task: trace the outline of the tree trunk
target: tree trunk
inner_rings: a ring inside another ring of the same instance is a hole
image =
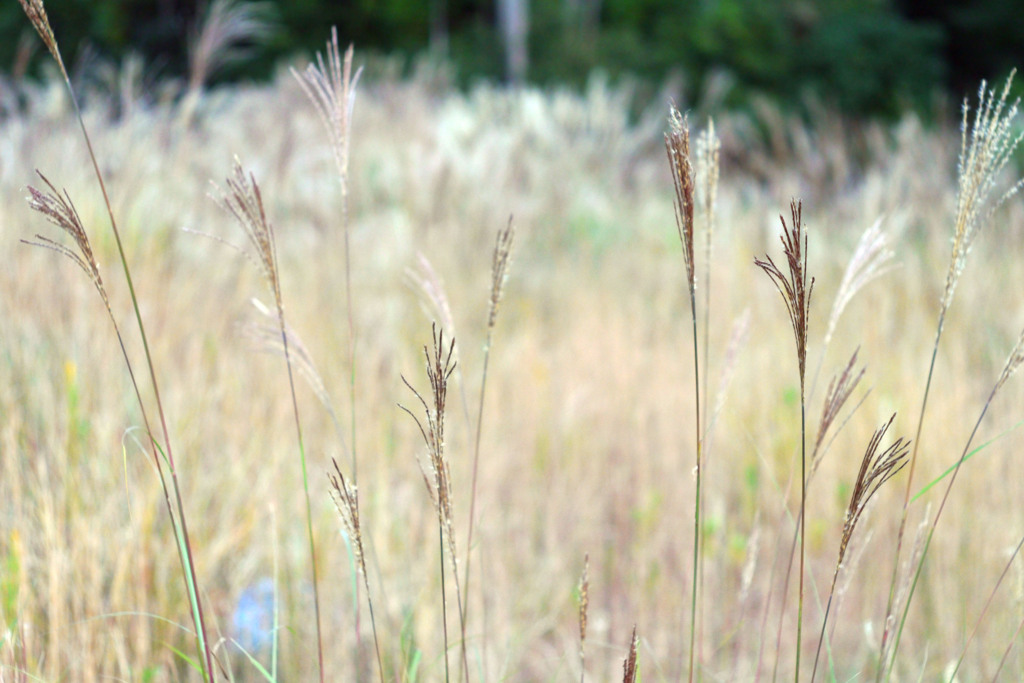
[[[434,56],[448,57],[449,38],[447,8],[447,0],[431,0],[430,11],[430,51]]]
[[[504,43],[506,60],[506,77],[510,83],[519,84],[525,80],[528,68],[528,51],[529,11],[528,0],[497,0],[499,27]]]

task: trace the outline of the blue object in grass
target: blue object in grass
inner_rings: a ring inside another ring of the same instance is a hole
[[[246,588],[239,597],[232,619],[234,639],[241,648],[252,655],[268,651],[273,643],[274,609],[275,592],[273,579],[264,577]]]

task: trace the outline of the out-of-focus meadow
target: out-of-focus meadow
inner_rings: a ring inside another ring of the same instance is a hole
[[[589,553],[585,671],[590,680],[616,680],[635,624],[643,681],[675,681],[686,675],[692,577],[694,475],[693,356],[689,302],[664,145],[668,97],[643,102],[594,78],[583,93],[479,87],[462,94],[441,88],[428,76],[403,81],[374,72],[360,80],[352,124],[349,206],[356,401],[351,406],[342,203],[330,143],[295,79],[208,92],[191,111],[148,100],[127,72],[120,92],[87,96],[85,118],[124,239],[166,409],[202,596],[218,660],[238,680],[264,680],[233,639],[269,668],[268,608],[278,586],[280,680],[314,680],[317,660],[301,472],[285,363],[262,347],[253,326],[268,324],[251,301],[274,302],[256,266],[204,232],[242,246],[246,237],[207,194],[231,173],[234,156],[256,176],[276,235],[284,310],[331,397],[338,426],[305,382],[297,394],[308,459],[328,680],[375,680],[377,671],[362,584],[356,621],[355,569],[325,476],[334,456],[347,473],[354,410],[362,532],[387,680],[440,680],[445,675],[436,515],[418,463],[426,453],[416,424],[396,404],[419,407],[400,377],[426,393],[423,352],[435,320],[455,337],[458,365],[449,391],[446,439],[460,567],[473,554],[466,638],[471,681],[580,679],[578,581]],[[813,287],[808,358],[808,425],[813,434],[829,380],[857,348],[867,371],[808,490],[804,666],[812,661],[852,486],[871,433],[897,411],[890,436],[914,437],[949,259],[957,197],[958,117],[929,129],[911,115],[894,124],[853,124],[826,110],[797,122],[766,106],[714,120],[722,143],[720,184],[708,282],[703,223],[697,222],[698,305],[710,299],[706,407],[716,414],[704,443],[704,563],[697,662],[705,680],[749,680],[793,673],[795,579],[781,598],[799,502],[800,408],[792,330],[779,296],[752,260],[767,253],[780,263],[779,220],[793,197],[802,199]],[[72,198],[90,235],[131,358],[142,353],[102,199],[62,82],[23,88],[0,126],[0,680],[168,681],[200,678],[182,657],[195,659],[188,600],[163,497],[110,319],[86,277],[64,258],[18,241],[56,232],[22,200],[37,168]],[[1024,677],[1024,566],[1018,557],[985,608],[1024,531],[1024,469],[1018,425],[1024,389],[1016,377],[993,402],[974,444],[997,440],[966,462],[937,530],[900,646],[896,676],[936,681],[980,624],[959,673],[963,680],[990,680],[999,666],[1003,681]],[[1012,197],[979,234],[945,323],[915,476],[915,492],[956,461],[1024,321],[1024,208]],[[876,673],[907,473],[903,471],[872,500],[843,565],[825,667],[840,681]],[[512,217],[517,237],[489,359],[473,545],[466,548],[473,453],[495,234]],[[880,219],[894,265],[849,302],[826,349],[822,342],[843,273],[863,232]],[[934,517],[941,486],[911,504],[904,560],[923,518]],[[458,613],[449,592],[450,659],[458,672]],[[688,118],[696,134],[717,112],[694,108]]]

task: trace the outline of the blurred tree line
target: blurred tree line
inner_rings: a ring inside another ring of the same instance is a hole
[[[246,56],[218,72],[217,79],[267,78],[282,58],[321,49],[332,25],[337,25],[342,42],[354,42],[359,50],[397,56],[409,69],[418,55],[445,59],[461,85],[481,78],[581,84],[596,67],[616,76],[629,74],[653,85],[677,77],[691,94],[698,96],[723,74],[728,84],[725,104],[740,104],[755,92],[796,103],[808,94],[852,113],[891,116],[909,106],[927,110],[937,89],[947,88],[959,98],[982,78],[998,79],[1024,60],[1024,22],[1018,20],[1019,3],[1008,0],[610,0],[267,0],[253,4],[230,0],[227,4],[254,7],[272,30],[240,41],[235,48],[248,48]],[[98,55],[116,61],[131,51],[139,52],[157,77],[188,77],[190,44],[215,0],[45,0],[49,15],[70,63]],[[0,4],[0,70],[17,75],[36,72],[41,52],[17,1]]]

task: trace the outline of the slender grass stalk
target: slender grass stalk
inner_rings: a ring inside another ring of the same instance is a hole
[[[687,272],[687,284],[691,311],[694,373],[695,415],[694,424],[696,453],[693,552],[693,571],[691,595],[690,635],[688,669],[688,680],[693,682],[695,670],[695,653],[697,646],[698,585],[702,574],[700,556],[701,541],[702,483],[702,434],[698,337],[696,302],[696,277],[694,259],[694,226],[695,184],[694,171],[690,156],[690,136],[687,122],[674,107],[670,111],[670,131],[665,134],[665,143],[675,191],[674,207],[677,226]]]
[[[863,367],[855,372],[859,349],[856,349],[842,372],[830,379],[818,425],[818,431],[810,457],[810,465],[807,478],[808,489],[826,452],[831,444],[856,410],[861,406],[867,394],[854,406],[829,440],[826,439],[844,406],[863,377],[865,372]],[[799,513],[789,548],[780,601],[783,606],[788,598],[792,568],[803,522],[802,513]],[[785,609],[780,611],[776,640],[776,655],[773,673],[773,680],[777,679],[777,670],[780,659]]]
[[[1011,651],[1017,640],[1024,631],[1024,619],[1023,617],[1013,635],[1009,640],[999,664],[994,673],[992,680],[995,681],[1001,680],[1000,675],[1002,670],[1005,665]]]
[[[331,40],[326,47],[326,60],[318,51],[315,65],[311,64],[301,73],[292,68],[292,73],[315,108],[328,136],[338,174],[342,203],[341,223],[344,241],[346,297],[346,315],[349,332],[348,360],[350,372],[349,377],[352,474],[353,485],[358,485],[358,476],[356,438],[356,333],[354,320],[352,295],[349,211],[349,165],[352,117],[356,98],[356,87],[363,69],[352,70],[354,48],[350,45],[342,58],[340,54],[336,27],[332,27]]]
[[[384,682],[384,676],[372,600],[368,582],[368,573],[366,569],[358,502],[358,491],[354,484],[349,484],[342,473],[336,460],[332,459],[334,465],[336,476],[328,472],[328,477],[333,489],[332,496],[346,531],[351,540],[355,555],[357,570],[362,577],[367,595],[368,607],[374,639],[374,643],[380,682]]]
[[[84,120],[78,99],[65,66],[42,0],[19,0],[25,13],[57,63],[69,93],[111,225],[140,336],[153,389],[166,451],[160,449],[151,430],[147,428],[155,459],[160,460],[155,451],[160,450],[165,455],[171,478],[177,514],[177,540],[188,592],[203,677],[213,683],[213,658],[207,635],[202,602],[197,583],[193,553],[175,464],[166,419],[147,336],[125,251],[106,187]],[[142,403],[134,377],[134,372],[129,368],[141,407]],[[118,335],[123,354],[125,351],[122,338]],[[174,512],[168,509],[174,526]],[[162,481],[166,499],[167,493],[166,484]]]
[[[471,559],[472,555],[478,473],[484,404],[488,374],[489,358],[493,340],[493,335],[508,273],[515,233],[511,216],[506,226],[498,231],[492,256],[491,289],[489,301],[487,329],[484,350],[479,404],[477,414],[473,452],[473,456],[469,520],[466,549],[466,562],[464,584],[464,603],[467,613],[462,615],[462,631],[461,635],[463,660],[466,661],[466,634],[465,630],[468,619]],[[468,669],[465,674],[468,680]]]
[[[895,266],[892,262],[894,254],[889,245],[891,239],[889,232],[882,227],[884,219],[878,218],[863,233],[848,263],[833,302],[825,335],[823,339],[817,365],[811,383],[810,394],[813,396],[824,360],[837,326],[838,322],[849,303],[859,292],[874,280],[891,271]]]
[[[702,477],[707,478],[708,438],[713,418],[709,411],[710,325],[710,303],[712,260],[712,247],[716,221],[717,196],[720,166],[720,141],[715,132],[714,120],[710,118],[707,128],[698,135],[696,143],[695,183],[697,192],[696,200],[704,219],[705,228],[704,255],[705,266],[704,272],[703,349],[703,399],[704,411],[700,428],[702,447],[703,468]],[[706,555],[706,537],[701,535],[700,558]],[[699,593],[704,594],[704,571],[699,574]],[[703,651],[703,629],[701,628],[698,640],[698,650]],[[698,618],[703,627],[703,613]],[[702,507],[701,518],[705,516]],[[701,505],[705,502],[702,496]]]
[[[441,584],[441,588],[442,606],[445,613],[443,617],[443,631],[445,646],[445,655],[444,659],[445,667],[445,682],[449,683],[450,679],[449,658],[448,659],[449,639],[446,612],[447,602],[444,555],[444,539],[443,526],[439,525],[438,529],[439,551],[438,555]]]
[[[839,319],[846,307],[856,294],[873,280],[891,269],[892,252],[888,247],[888,234],[881,229],[881,219],[874,222],[863,234],[847,265],[830,313],[827,331],[822,342],[817,365],[808,392],[809,397],[815,393],[818,377]],[[809,487],[825,453],[842,428],[866,398],[866,394],[853,408],[840,426],[826,443],[825,438],[840,411],[865,373],[863,367],[855,377],[853,372],[859,350],[854,352],[845,369],[838,377],[833,377],[827,389],[814,447],[812,452],[810,470],[807,476]],[[794,531],[788,556],[781,597],[781,602],[785,605],[790,584],[790,575],[799,538],[799,529],[803,522],[801,515]],[[775,669],[772,676],[775,680],[782,643],[782,626],[786,613],[782,609],[779,614],[779,627],[777,631]]]
[[[274,609],[272,619],[272,628],[271,671],[272,678],[276,681],[278,677],[279,644],[280,622],[280,599],[279,580],[280,576],[279,561],[279,542],[276,507],[271,505],[271,511],[274,545],[273,549],[274,593]]]
[[[31,208],[44,215],[52,223],[70,235],[78,248],[77,252],[63,244],[37,234],[34,241],[22,239],[24,243],[49,249],[67,257],[86,273],[101,298],[118,340],[118,344],[138,403],[170,519],[191,605],[191,597],[196,595],[194,581],[187,568],[185,546],[180,525],[172,503],[164,466],[168,458],[155,439],[149,417],[121,331],[113,312],[87,233],[67,192],[59,193],[49,180],[37,171],[39,176],[49,189],[50,193],[44,193],[33,187],[29,187],[29,203]]]
[[[323,646],[316,553],[312,524],[312,517],[307,460],[304,445],[301,421],[298,409],[294,373],[281,289],[274,230],[266,215],[259,186],[251,172],[247,175],[236,158],[232,175],[226,179],[227,191],[221,191],[218,201],[222,208],[233,216],[242,228],[255,254],[255,260],[270,288],[275,302],[280,338],[287,370],[302,473],[306,511],[306,523],[310,555],[316,626],[319,676],[321,683],[325,680],[323,661]]]
[[[811,681],[815,680],[817,668],[822,646],[825,641],[826,629],[838,579],[852,537],[858,523],[869,501],[885,482],[892,478],[905,466],[910,444],[900,437],[879,454],[878,449],[882,440],[895,418],[894,413],[889,421],[874,432],[862,459],[860,469],[851,496],[850,502],[845,515],[838,557],[832,579],[818,641]]]
[[[403,383],[407,386],[422,406],[425,418],[421,420],[408,408],[400,404],[399,407],[413,418],[417,425],[428,451],[428,463],[423,468],[423,478],[438,517],[440,551],[442,602],[442,615],[444,638],[446,682],[451,679],[448,658],[449,643],[447,619],[447,598],[445,578],[444,551],[448,550],[461,624],[465,614],[458,571],[452,507],[450,468],[444,449],[444,431],[448,381],[455,369],[454,353],[455,343],[453,338],[445,351],[443,331],[438,332],[436,324],[432,328],[432,350],[423,347],[426,364],[426,371],[431,388],[431,401],[429,405],[422,395],[402,376]],[[463,650],[463,669],[468,677],[468,664]]]
[[[696,202],[700,207],[705,227],[704,257],[705,263],[704,276],[703,347],[703,365],[705,369],[703,385],[703,402],[706,408],[701,429],[705,443],[705,457],[707,453],[707,435],[710,428],[710,421],[707,409],[709,398],[710,306],[713,237],[716,230],[717,206],[717,198],[720,170],[720,151],[721,143],[715,132],[714,120],[710,119],[706,129],[699,134],[696,141],[695,185],[697,193]]]
[[[343,59],[340,54],[336,27],[332,27],[331,40],[326,47],[326,61],[319,51],[316,56],[316,64],[310,64],[302,74],[292,68],[292,73],[315,108],[327,134],[333,154],[340,184],[342,210],[341,219],[344,247],[346,306],[346,316],[348,328],[349,405],[352,484],[358,487],[358,461],[356,401],[357,369],[356,360],[357,344],[351,278],[351,263],[349,209],[349,164],[352,118],[356,95],[356,88],[362,69],[352,72],[354,48],[350,44]],[[361,650],[361,634],[360,603],[356,581],[355,610],[355,629],[358,646]]]
[[[918,450],[940,342],[946,316],[975,238],[999,206],[1021,189],[1024,179],[1018,180],[1000,195],[994,195],[998,177],[1009,161],[1024,135],[1015,131],[1019,100],[1007,103],[1014,72],[1010,73],[999,97],[982,80],[978,96],[978,104],[972,122],[968,117],[970,108],[965,97],[962,109],[961,132],[961,147],[958,166],[958,193],[952,252],[939,312],[936,332],[910,460],[902,514],[897,537],[896,551],[886,610],[885,626],[880,646],[880,664],[875,681],[880,681],[884,671],[891,671],[899,647],[894,641],[891,653],[887,652],[899,573],[898,569],[907,523]]]
[[[913,597],[923,569],[934,533],[960,470],[970,453],[971,446],[985,416],[997,394],[1024,362],[1024,330],[1022,330],[1014,347],[1009,355],[1001,373],[988,396],[951,474],[936,514],[930,525],[921,554],[918,560],[893,643],[893,656],[889,659],[887,676],[891,675],[892,669],[895,665],[895,654],[899,646]]]
[[[1024,537],[1022,537],[1015,548],[1003,569],[976,621],[964,645],[953,670],[949,677],[950,682],[956,680],[956,674],[961,667],[966,656],[966,652],[977,634],[981,624],[988,611],[991,606],[997,592],[1024,546]],[[998,680],[997,677],[992,680]]]
[[[788,279],[768,256],[763,260],[755,258],[755,265],[761,268],[769,277],[782,297],[787,309],[795,337],[800,383],[801,441],[801,502],[797,522],[800,532],[800,555],[797,636],[794,679],[799,682],[802,638],[802,623],[804,596],[805,554],[805,524],[807,480],[806,423],[806,387],[805,382],[807,333],[810,305],[813,292],[814,278],[807,280],[807,235],[803,232],[802,217],[802,204],[795,199],[791,203],[791,223],[788,227],[785,220],[781,215],[782,231],[781,240],[789,271]]]

